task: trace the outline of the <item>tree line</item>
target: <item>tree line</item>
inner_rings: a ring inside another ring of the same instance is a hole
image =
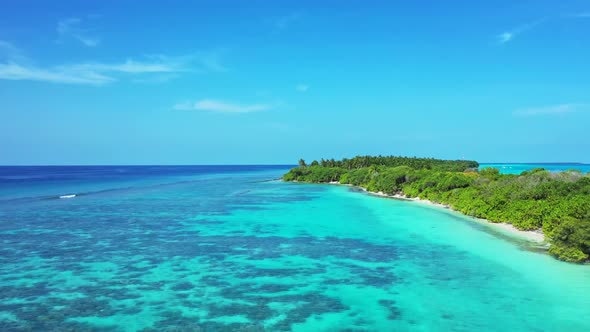
[[[336,167],[349,170],[372,166],[385,166],[389,167],[406,166],[417,169],[432,169],[442,171],[461,171],[469,169],[477,169],[479,166],[478,162],[469,160],[445,160],[430,158],[407,157],[399,156],[357,156],[353,158],[345,158],[341,160],[328,159],[314,160],[309,166]],[[299,166],[303,167],[307,166],[306,160],[300,159]]]

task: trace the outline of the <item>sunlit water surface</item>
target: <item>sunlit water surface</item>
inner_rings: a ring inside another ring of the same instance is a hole
[[[587,173],[590,172],[590,164],[576,163],[509,163],[489,163],[485,164],[481,164],[479,168],[493,167],[499,169],[501,173],[508,174],[519,174],[525,171],[530,170],[536,168],[543,168],[552,172],[558,172],[572,170],[577,170],[583,173]]]
[[[294,184],[268,180],[278,178],[287,167],[121,168],[0,169],[0,331],[290,331],[590,331],[590,267],[561,263],[494,228],[450,212],[416,203],[373,197],[344,186]],[[79,194],[69,200],[56,198],[68,194]]]

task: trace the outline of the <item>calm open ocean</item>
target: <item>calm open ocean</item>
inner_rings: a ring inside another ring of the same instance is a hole
[[[413,202],[373,197],[344,186],[299,184],[276,181],[290,166],[99,166],[93,167],[0,167],[0,331],[328,331],[590,331],[590,267],[560,262],[498,229],[448,211]],[[521,172],[525,165],[505,165],[504,172]]]

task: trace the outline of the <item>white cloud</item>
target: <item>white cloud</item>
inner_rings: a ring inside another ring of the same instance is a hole
[[[11,80],[18,80],[41,81],[54,83],[75,84],[85,84],[100,85],[114,81],[115,79],[97,72],[89,71],[72,71],[67,68],[54,68],[46,69],[22,66],[14,63],[9,63],[5,64],[0,64],[0,79]]]
[[[579,111],[590,110],[590,104],[578,103],[568,103],[566,104],[554,105],[550,106],[529,108],[516,110],[513,113],[513,115],[526,117],[530,116],[553,115],[562,115]]]
[[[499,43],[505,43],[513,39],[514,35],[512,32],[505,32],[497,36]]]
[[[101,63],[87,63],[61,66],[57,68],[62,68],[68,71],[83,72],[116,72],[132,74],[151,73],[166,73],[184,71],[182,64],[180,63],[161,61],[138,61],[129,59],[122,63],[109,64]]]
[[[546,20],[547,19],[542,19],[537,21],[525,24],[508,31],[506,31],[496,36],[496,38],[500,44],[504,44],[509,42],[513,40],[519,35],[534,28],[539,25],[545,22]]]
[[[68,18],[59,21],[56,29],[59,36],[58,41],[62,42],[68,38],[72,38],[80,42],[84,45],[88,47],[95,47],[99,45],[101,41],[98,37],[94,36],[88,29],[82,27],[82,19],[78,18]]]
[[[296,90],[300,92],[304,92],[308,91],[309,87],[308,85],[304,84],[299,84],[296,86]]]
[[[249,113],[269,110],[272,109],[272,106],[267,104],[239,104],[228,102],[216,100],[208,99],[204,99],[196,102],[185,102],[174,105],[174,109],[179,110],[188,110],[207,111],[225,113]]]
[[[513,40],[518,36],[541,25],[551,21],[565,20],[579,18],[590,18],[590,12],[581,12],[574,14],[570,14],[545,18],[519,26],[511,30],[509,30],[495,36],[499,44],[505,44]]]
[[[140,60],[130,59],[117,63],[88,62],[47,66],[35,65],[33,61],[23,56],[21,51],[8,42],[0,41],[0,79],[39,81],[55,83],[101,85],[121,80],[125,78],[134,77],[134,81],[145,80],[155,82],[150,75],[157,75],[166,74],[166,79],[159,79],[161,83],[175,77],[177,73],[187,72],[200,73],[216,71],[226,71],[227,69],[220,64],[215,53],[205,53],[201,52],[182,56],[155,55],[145,56]]]
[[[41,81],[54,83],[75,84],[83,84],[100,85],[120,80],[122,74],[133,75],[159,73],[172,73],[186,71],[183,67],[176,64],[157,62],[146,62],[132,60],[128,60],[122,63],[107,64],[103,63],[86,63],[54,66],[45,68],[26,64],[27,65],[20,64],[10,61],[6,63],[0,63],[0,79],[13,80],[20,80]]]

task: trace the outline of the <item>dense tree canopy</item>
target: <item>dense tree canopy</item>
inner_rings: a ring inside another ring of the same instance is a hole
[[[551,242],[549,253],[560,259],[573,262],[583,262],[588,260],[590,253],[590,175],[574,171],[554,173],[541,169],[534,169],[518,175],[506,175],[493,168],[487,168],[477,171],[478,163],[473,161],[452,161],[422,158],[394,157],[372,157],[364,156],[340,161],[330,160],[322,160],[309,166],[295,167],[282,177],[286,181],[293,181],[319,183],[336,181],[340,183],[363,187],[370,191],[405,195],[409,197],[417,197],[439,203],[448,204],[452,208],[467,215],[487,219],[493,222],[503,222],[510,223],[521,230],[531,230],[542,229]]]
[[[453,161],[428,158],[385,156],[358,156],[353,158],[339,161],[333,159],[327,160],[322,159],[319,163],[320,166],[325,167],[339,167],[349,170],[372,166],[385,166],[389,167],[406,166],[416,169],[431,169],[451,171],[462,171],[471,168],[476,169],[480,165],[474,161],[457,160]]]

